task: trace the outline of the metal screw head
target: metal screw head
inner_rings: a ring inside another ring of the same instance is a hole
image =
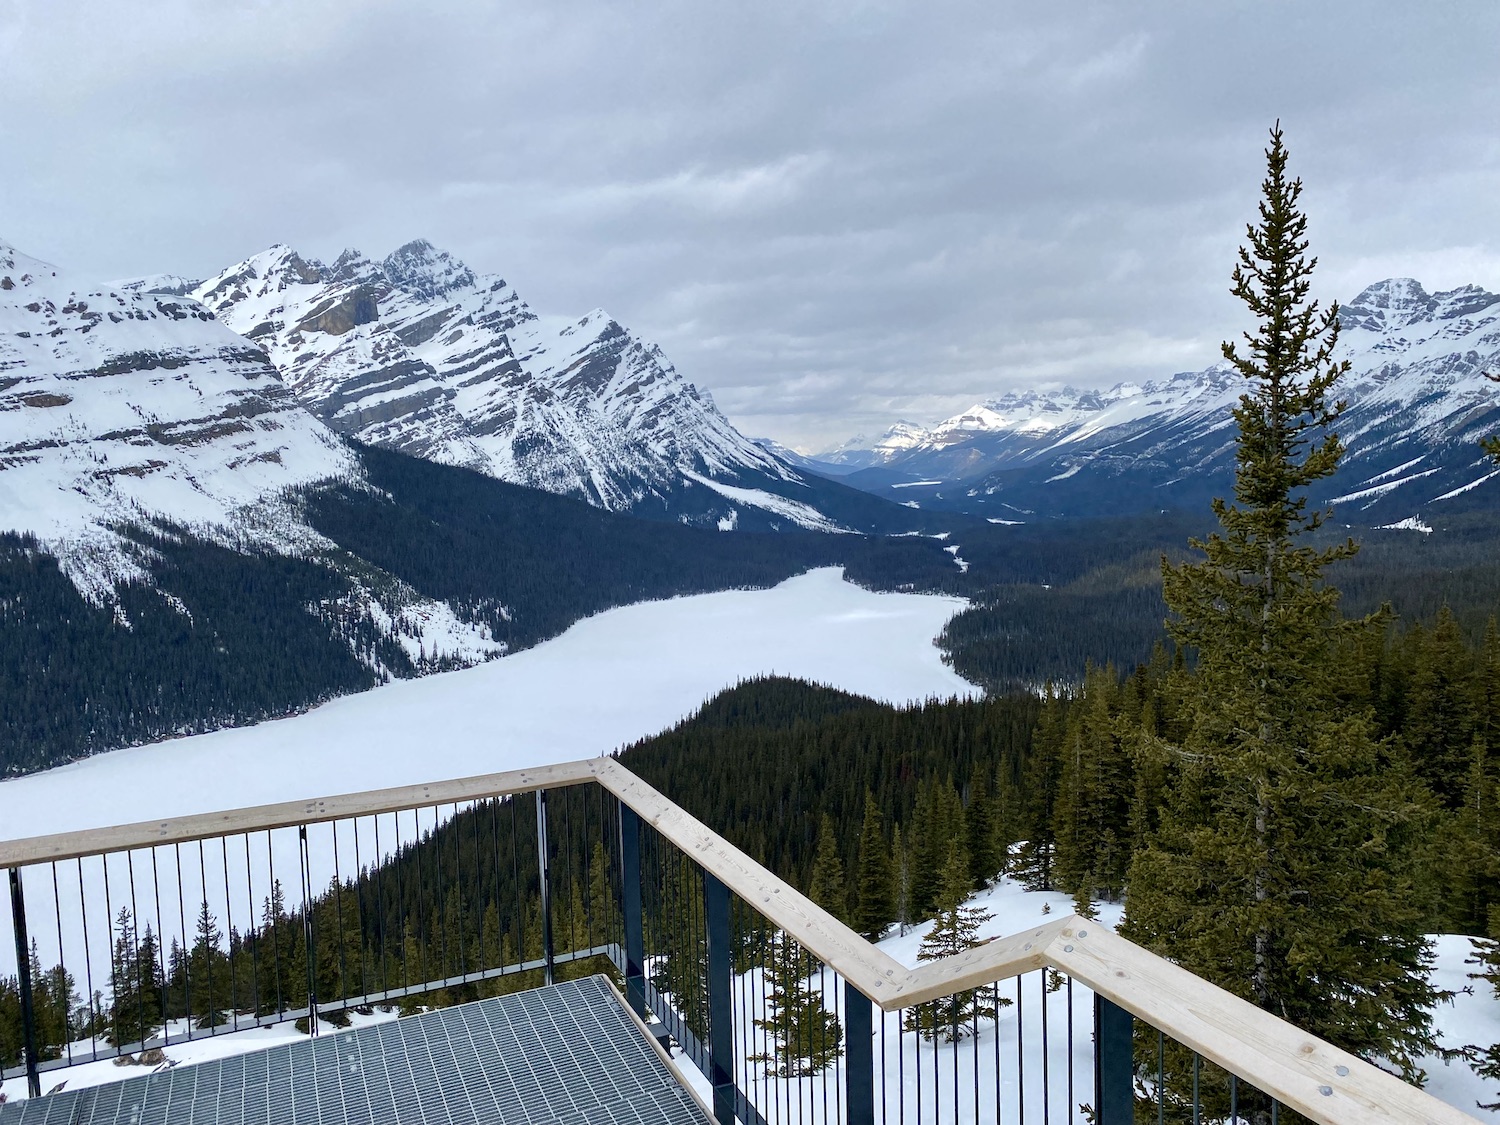
[[[1347,1076],[1349,1073],[1349,1067],[1342,1065],[1336,1066],[1336,1074],[1340,1076]]]
[[[1032,947],[1032,943],[1029,942],[1024,945],[1023,950],[1028,952]]]
[[[1064,952],[1071,952],[1074,950],[1074,946],[1070,944],[1064,946]]]
[[[1324,1085],[1319,1087],[1319,1092],[1324,1096],[1332,1096],[1333,1092],[1332,1088],[1326,1085]]]
[[[1078,938],[1086,938],[1088,931],[1080,929],[1078,933]]]

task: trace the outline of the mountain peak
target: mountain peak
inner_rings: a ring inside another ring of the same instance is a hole
[[[388,256],[381,265],[387,277],[394,286],[425,300],[435,299],[455,289],[474,285],[476,277],[469,267],[448,252],[438,249],[425,239],[416,239],[400,247]]]
[[[4,240],[0,240],[0,290],[8,291],[18,287],[26,287],[45,279],[56,278],[58,274],[56,267],[21,252]]]
[[[1404,327],[1417,321],[1430,318],[1435,302],[1420,283],[1408,276],[1382,280],[1367,287],[1356,296],[1353,301],[1341,308],[1341,322],[1344,327],[1379,331]]]

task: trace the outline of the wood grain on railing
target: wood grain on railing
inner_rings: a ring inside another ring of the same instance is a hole
[[[1378,1068],[1311,1035],[1088,920],[1074,915],[909,970],[609,757],[462,779],[4,842],[0,842],[0,868],[456,803],[597,781],[657,831],[885,1011],[894,1011],[1045,968],[1056,968],[1265,1093],[1322,1125],[1474,1125],[1475,1119]]]
[[[596,759],[477,776],[446,782],[413,785],[122,825],[108,828],[74,831],[0,842],[0,868],[79,858],[241,834],[458,803],[594,781]]]

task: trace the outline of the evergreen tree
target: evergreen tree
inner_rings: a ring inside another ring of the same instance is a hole
[[[767,1073],[776,1077],[795,1078],[819,1073],[842,1055],[842,1028],[836,1014],[824,1008],[821,990],[814,989],[809,979],[817,964],[798,943],[778,930],[770,941],[763,970],[764,974],[767,1015],[754,1021],[756,1027],[765,1032],[771,1049],[763,1053],[750,1056],[751,1060],[766,1064]]]
[[[1055,876],[1057,884],[1085,904],[1097,896],[1117,900],[1122,896],[1130,857],[1131,800],[1134,782],[1131,758],[1125,748],[1123,734],[1137,725],[1137,720],[1125,713],[1126,695],[1113,668],[1089,668],[1082,691],[1067,715],[1053,821]]]
[[[923,939],[918,952],[919,960],[936,960],[962,952],[979,944],[978,928],[992,917],[989,913],[968,903],[972,882],[969,861],[958,841],[952,841],[943,867],[937,902],[937,911],[931,930]],[[942,1037],[945,1042],[954,1042],[975,1031],[978,1020],[996,1018],[996,994],[980,989],[954,994],[908,1009],[904,1026],[930,1040]],[[1001,1007],[1010,1001],[1001,999]]]
[[[884,836],[881,813],[872,792],[867,789],[859,845],[856,910],[852,923],[854,928],[869,940],[877,940],[897,914],[896,899],[896,880],[887,843]]]
[[[970,796],[964,815],[966,848],[969,856],[974,890],[984,890],[996,877],[1002,866],[996,844],[996,829],[994,811],[989,789],[988,772],[980,763],[976,763],[969,784]]]
[[[589,893],[589,924],[592,931],[594,944],[602,944],[614,940],[619,930],[618,912],[613,887],[610,880],[610,858],[606,852],[602,840],[595,840],[592,850],[588,875]]]
[[[930,778],[919,790],[913,821],[911,888],[911,904],[913,917],[928,918],[934,910],[941,883],[943,866],[951,844],[962,838],[964,831],[962,803],[949,777],[944,779]]]
[[[848,911],[848,899],[845,886],[843,867],[832,818],[825,812],[821,817],[818,843],[813,862],[808,897],[835,917],[844,920]]]
[[[1050,683],[1045,688],[1043,709],[1033,736],[1032,752],[1026,763],[1021,788],[1020,828],[1025,837],[1015,858],[1014,869],[1017,876],[1030,890],[1053,890],[1055,847],[1055,815],[1061,780],[1063,743],[1066,723],[1062,698]]]
[[[1196,669],[1182,681],[1180,742],[1161,741],[1157,751],[1172,763],[1165,802],[1154,837],[1132,864],[1125,933],[1187,968],[1338,1045],[1418,1078],[1417,1058],[1435,1048],[1429,1011],[1437,995],[1424,974],[1431,962],[1424,889],[1414,882],[1412,859],[1423,829],[1406,772],[1374,737],[1369,708],[1350,704],[1339,642],[1364,624],[1344,622],[1323,570],[1356,552],[1352,541],[1320,550],[1298,543],[1327,513],[1307,510],[1305,487],[1333,473],[1343,448],[1336,434],[1316,435],[1336,420],[1344,406],[1327,397],[1348,365],[1332,360],[1338,333],[1337,305],[1321,315],[1311,292],[1305,216],[1298,210],[1301,182],[1288,179],[1280,125],[1272,130],[1259,219],[1234,271],[1234,292],[1259,319],[1245,354],[1228,342],[1223,354],[1249,385],[1233,415],[1239,427],[1234,502],[1214,501],[1221,531],[1192,544],[1204,557],[1163,568],[1170,631],[1178,643],[1197,652]]]
[[[912,920],[910,905],[909,849],[905,846],[900,824],[894,824],[893,829],[891,854],[892,876],[892,899],[895,917],[901,928],[901,932],[905,934],[905,928]]]
[[[1470,656],[1451,609],[1444,604],[1431,630],[1413,631],[1417,644],[1407,689],[1402,737],[1416,770],[1447,807],[1459,808],[1468,779],[1475,718],[1475,691]]]
[[[222,945],[223,935],[206,899],[201,902],[194,933],[195,940],[186,962],[192,997],[192,1014],[198,1028],[212,1028],[226,1022],[225,1010],[229,1007],[227,960]]]
[[[115,920],[116,937],[111,952],[111,985],[112,997],[107,1038],[116,1045],[145,1042],[163,1021],[157,939],[148,924],[144,935],[138,935],[131,912],[122,906]]]

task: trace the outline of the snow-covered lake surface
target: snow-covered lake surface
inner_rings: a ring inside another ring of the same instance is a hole
[[[949,597],[871,593],[842,580],[840,569],[818,569],[764,591],[734,591],[637,604],[595,615],[543,645],[471,669],[400,682],[336,700],[300,716],[102,754],[64,767],[0,783],[0,838],[12,838],[466,776],[597,756],[669,727],[717,692],[747,677],[775,671],[897,703],[978,692],[943,663],[933,639],[965,602]]]

